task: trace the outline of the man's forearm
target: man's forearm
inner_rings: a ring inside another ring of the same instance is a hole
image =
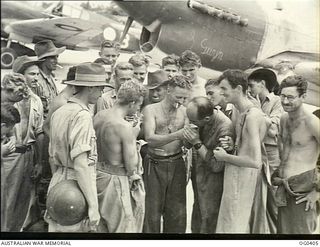
[[[160,135],[154,134],[145,139],[147,140],[149,146],[152,147],[160,147],[174,141],[179,140],[178,133],[176,132],[165,135]]]
[[[132,157],[132,158],[130,162],[131,163],[126,163],[125,166],[126,170],[128,175],[130,176],[136,172],[137,172],[137,170],[139,159],[137,154],[137,157]]]
[[[92,178],[93,174],[93,167],[88,166],[88,164],[86,156],[88,154],[84,153],[86,154],[82,154],[82,157],[76,157],[74,167],[76,171],[76,175],[77,181],[81,190],[83,193],[87,201],[89,208],[97,209],[98,211],[98,203],[96,187],[95,179]]]

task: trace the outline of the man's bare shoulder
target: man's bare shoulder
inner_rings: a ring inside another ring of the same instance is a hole
[[[116,119],[112,124],[114,131],[116,131],[118,135],[122,138],[127,140],[131,138],[133,138],[133,129],[131,124],[123,119],[122,120]]]
[[[320,126],[319,118],[313,114],[309,112],[306,112],[305,115],[305,122],[307,127],[312,130],[316,128],[317,129],[319,130],[319,124]]]
[[[253,120],[255,119],[257,121],[264,120],[264,115],[261,109],[260,109],[256,107],[252,107],[249,111],[247,115],[247,119],[249,120]]]
[[[160,105],[161,102],[158,103],[150,104],[145,107],[143,111],[144,114],[152,114],[152,116],[155,112],[155,110],[159,109]]]
[[[95,117],[94,115],[94,120],[100,120],[100,119],[105,117],[109,115],[110,109],[105,109],[103,110],[102,110],[96,113]]]

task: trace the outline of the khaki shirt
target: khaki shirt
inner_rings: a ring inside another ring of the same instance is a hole
[[[50,123],[50,136],[49,151],[50,161],[53,165],[62,166],[74,167],[74,159],[79,155],[85,152],[88,154],[88,165],[95,165],[97,159],[96,144],[96,137],[91,116],[88,107],[75,98],[69,98],[68,103],[55,111],[52,115]]]
[[[50,102],[51,104],[52,99],[58,95],[58,93],[56,85],[57,82],[54,76],[54,74],[47,75],[40,69],[39,71],[40,73],[38,78],[39,90],[38,89],[39,94],[38,96],[40,97],[43,103],[44,112],[44,116],[46,119],[48,111]]]
[[[99,112],[99,111],[112,108],[113,104],[114,105],[117,98],[117,95],[115,90],[113,89],[102,94],[102,96],[98,99],[97,104],[97,112]]]
[[[264,102],[261,104],[261,108],[264,113],[270,118],[272,123],[276,125],[279,133],[280,122],[280,118],[284,111],[282,107],[280,97],[275,95],[273,94],[275,93],[270,93],[266,98]],[[274,137],[270,137],[267,132],[266,137],[265,135],[264,142],[265,144],[277,146],[277,135]]]

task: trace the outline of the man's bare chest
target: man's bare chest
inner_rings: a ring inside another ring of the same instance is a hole
[[[183,113],[179,111],[178,111],[174,113],[170,113],[166,114],[162,112],[156,115],[155,118],[156,128],[156,132],[161,133],[165,132],[166,133],[172,133],[184,127],[185,119],[185,117]]]

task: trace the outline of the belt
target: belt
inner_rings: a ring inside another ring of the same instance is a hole
[[[128,176],[127,171],[125,168],[126,167],[121,167],[108,164],[107,164],[104,162],[97,162],[96,167],[97,170],[108,173],[108,174],[122,176]]]
[[[180,152],[172,155],[164,156],[157,155],[150,152],[148,152],[148,156],[153,159],[158,160],[174,160],[178,159],[183,156],[183,152]]]

